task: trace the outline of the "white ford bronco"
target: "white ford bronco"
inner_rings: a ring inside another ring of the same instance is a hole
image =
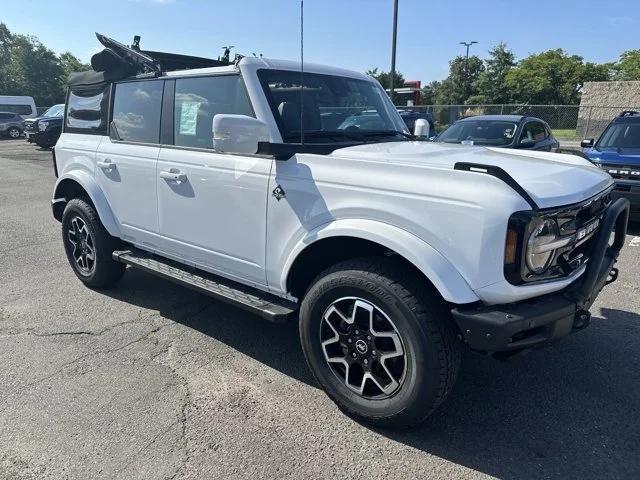
[[[98,36],[106,48],[92,58],[93,70],[70,77],[63,132],[53,152],[57,180],[53,195],[53,216],[61,222],[66,255],[77,277],[92,289],[116,285],[128,265],[192,288],[276,322],[298,320],[302,347],[312,373],[334,402],[348,414],[379,426],[406,426],[420,423],[447,397],[455,381],[464,349],[504,356],[553,341],[589,325],[589,309],[602,287],[617,278],[615,263],[626,233],[628,201],[611,199],[612,177],[578,156],[426,142],[409,132],[383,89],[374,79],[356,72],[315,65],[246,57],[229,61],[145,51]]]

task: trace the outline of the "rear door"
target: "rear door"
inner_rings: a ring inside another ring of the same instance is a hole
[[[236,73],[203,77],[186,77],[167,81],[171,86],[165,90],[176,90],[172,99],[166,95],[163,116],[163,142],[158,161],[156,178],[158,201],[159,229],[163,237],[164,252],[173,257],[226,276],[260,284],[266,284],[265,266],[265,250],[267,190],[273,159],[249,155],[222,154],[213,150],[212,122],[215,114],[237,114],[254,116],[241,76]],[[165,130],[165,123],[172,127]]]
[[[95,175],[106,196],[123,234],[123,239],[133,243],[153,248],[157,246],[158,227],[157,203],[155,174],[157,160],[160,149],[159,144],[161,110],[164,80],[159,79],[120,82],[114,85],[111,117],[117,136],[112,131],[110,137],[104,137],[97,151]]]

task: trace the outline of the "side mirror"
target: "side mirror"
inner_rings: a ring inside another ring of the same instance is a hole
[[[425,138],[425,139],[429,138],[430,128],[429,122],[425,119],[416,119],[414,127],[414,136],[420,138]]]
[[[255,118],[244,115],[226,114],[216,114],[213,119],[213,147],[215,151],[228,153],[255,154],[258,149],[258,142],[269,142],[269,130],[266,123]]]
[[[590,139],[585,139],[581,141],[580,146],[583,148],[590,148],[594,146],[595,140],[592,138],[588,138]]]
[[[535,140],[527,138],[522,138],[524,139],[521,139],[518,145],[518,148],[530,148],[534,146],[535,146],[536,142]]]

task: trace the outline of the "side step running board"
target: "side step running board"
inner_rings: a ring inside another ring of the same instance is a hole
[[[285,322],[297,309],[297,304],[254,288],[248,287],[212,274],[186,266],[176,262],[135,249],[126,250],[113,252],[113,259],[132,266],[208,295],[218,300],[235,305],[260,316],[269,321],[279,323]]]

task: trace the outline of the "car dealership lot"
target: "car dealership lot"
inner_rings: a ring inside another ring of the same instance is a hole
[[[50,153],[21,141],[0,141],[0,395],[0,478],[141,478],[366,478],[571,478],[638,478],[640,469],[640,240],[629,234],[620,259],[620,280],[605,289],[595,304],[593,326],[551,347],[514,358],[506,363],[471,354],[467,355],[451,399],[424,426],[407,432],[376,431],[360,425],[343,415],[316,386],[304,362],[294,325],[274,325],[173,284],[136,271],[127,271],[120,287],[109,291],[90,291],[76,279],[66,261],[60,238],[60,226],[51,216],[50,201],[54,180]]]

